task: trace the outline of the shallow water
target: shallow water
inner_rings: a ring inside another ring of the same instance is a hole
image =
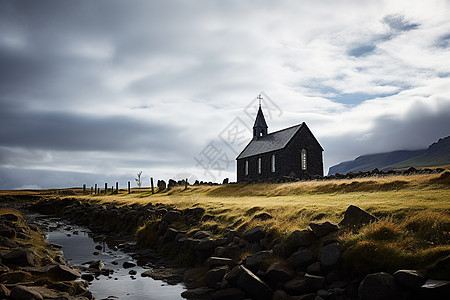
[[[138,266],[126,269],[122,267],[123,262],[128,261],[132,261],[136,263],[128,254],[116,249],[110,249],[107,244],[95,242],[89,235],[89,230],[85,228],[70,224],[54,222],[53,230],[45,232],[48,242],[61,244],[64,257],[72,266],[89,266],[84,263],[95,260],[102,260],[105,265],[104,269],[110,269],[115,271],[109,276],[100,275],[90,283],[89,289],[97,299],[147,299],[162,300],[183,299],[180,294],[186,289],[181,284],[175,285],[169,285],[161,281],[153,279],[149,277],[141,277],[141,274],[150,269]],[[134,270],[138,273],[133,276],[129,275],[129,270]],[[94,249],[98,245],[103,246],[102,250]],[[99,252],[95,256],[93,252]],[[117,261],[117,265],[112,264]]]

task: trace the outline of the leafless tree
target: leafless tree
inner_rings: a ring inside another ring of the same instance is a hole
[[[135,178],[137,184],[139,188],[141,187],[142,183],[141,178],[142,172],[141,170],[138,174],[137,172],[137,178]]]

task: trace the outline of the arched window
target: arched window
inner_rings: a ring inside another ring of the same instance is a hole
[[[301,152],[301,170],[307,170],[307,153],[306,149],[302,149]]]
[[[271,169],[272,173],[274,173],[276,169],[275,168],[275,155],[272,155],[271,160]]]
[[[261,174],[261,158],[258,158],[258,174]]]
[[[249,166],[249,164],[247,160],[245,162],[245,176],[248,176]]]

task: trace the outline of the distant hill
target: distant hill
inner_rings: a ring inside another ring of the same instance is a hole
[[[408,151],[409,150],[404,150],[375,154],[361,156],[352,161],[346,161],[330,167],[328,175],[332,175],[337,173],[344,174],[351,172],[355,173],[361,171],[363,172],[372,170],[376,168],[385,171],[393,169],[398,169],[412,167],[418,168],[442,166],[450,164],[450,135],[429,146],[428,149]]]

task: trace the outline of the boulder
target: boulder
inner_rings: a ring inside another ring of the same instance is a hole
[[[428,279],[419,290],[420,299],[447,299],[449,294],[450,294],[450,281],[440,280],[436,280]]]
[[[307,247],[311,245],[315,237],[311,230],[296,230],[288,237],[287,241],[290,246],[294,248],[303,247]]]
[[[421,287],[426,281],[427,280],[422,274],[415,270],[397,270],[393,275],[394,279],[400,284],[408,288],[413,289],[417,289]]]
[[[166,182],[163,180],[158,180],[157,183],[158,191],[162,191],[166,189]]]
[[[98,260],[90,262],[89,267],[90,268],[96,270],[101,271],[104,267],[105,266],[102,260]]]
[[[28,281],[31,277],[31,274],[23,271],[13,271],[11,272],[7,272],[0,275],[0,282],[5,283],[14,284],[16,283]]]
[[[171,210],[166,213],[162,219],[162,220],[167,222],[170,224],[171,224],[177,221],[182,217],[182,213],[180,211],[176,210]]]
[[[285,282],[290,280],[294,278],[294,273],[293,271],[289,266],[284,263],[277,261],[278,262],[273,262],[269,267],[266,272],[266,277],[269,283]]]
[[[15,265],[23,267],[32,266],[36,266],[37,262],[36,261],[37,256],[35,252],[29,249],[21,249],[17,250],[14,250],[10,252],[3,256],[2,261],[4,264],[9,265]]]
[[[76,270],[64,265],[57,265],[49,269],[49,273],[52,278],[56,281],[71,281],[81,277],[81,274]]]
[[[295,269],[297,268],[304,267],[310,264],[314,261],[314,257],[312,252],[310,250],[304,249],[306,250],[301,250],[294,253],[289,257],[287,261],[288,261],[289,265]]]
[[[129,268],[135,267],[137,265],[133,262],[129,261],[125,261],[124,263],[123,261],[122,267],[126,269]]]
[[[268,220],[273,219],[273,216],[265,212],[261,212],[263,213],[256,214],[253,218],[255,220],[264,221]]]
[[[313,232],[317,237],[322,237],[330,233],[338,230],[339,228],[337,224],[326,221],[327,222],[317,223],[310,223],[309,225]]]
[[[216,291],[211,297],[215,300],[238,300],[245,299],[245,293],[242,289],[235,287],[231,287],[233,288],[227,288]]]
[[[225,275],[229,270],[228,266],[221,266],[223,267],[219,267],[209,270],[205,275],[205,282],[208,287],[213,288],[217,288],[219,287],[222,280]]]
[[[331,267],[337,264],[339,260],[341,254],[341,250],[337,244],[330,244],[320,249],[319,254],[319,259],[321,266],[322,267],[326,268]]]
[[[206,238],[202,240],[201,240],[196,247],[196,250],[199,251],[211,251],[214,249],[215,245],[214,240],[210,238]]]
[[[267,250],[263,251],[260,251],[249,256],[245,258],[245,267],[246,267],[253,271],[257,271],[261,263],[266,260],[270,259],[274,257],[273,251],[271,250]]]
[[[170,242],[175,240],[175,238],[179,232],[175,229],[170,227],[165,231],[163,238],[163,242],[166,243]]]
[[[366,276],[360,284],[358,291],[359,296],[361,300],[392,300],[396,299],[396,289],[394,277],[389,274],[382,272],[371,274]]]
[[[291,280],[284,283],[284,290],[291,295],[302,295],[308,293],[310,290],[307,285],[305,279],[302,279],[296,278]]]
[[[249,270],[242,265],[240,274],[238,279],[236,283],[238,287],[239,287],[246,292],[249,297],[256,299],[271,299],[272,294],[273,292],[270,287]]]
[[[225,273],[224,280],[225,280],[231,285],[233,286],[236,285],[238,279],[242,271],[243,266],[242,265],[238,265],[232,269],[226,275]]]
[[[373,222],[378,221],[378,218],[356,206],[350,205],[347,209],[344,214],[344,219],[338,224],[341,226],[345,226],[356,227]]]
[[[10,290],[7,288],[6,288],[4,284],[0,284],[0,299],[4,299],[10,296]]]
[[[283,290],[276,290],[273,295],[272,298],[272,300],[289,300],[292,298]]]
[[[229,258],[219,257],[209,257],[207,261],[209,268],[210,269],[211,269],[222,266],[230,266],[233,264],[233,260]]]
[[[317,291],[318,290],[324,288],[326,280],[325,277],[321,276],[314,275],[310,274],[305,274],[305,280],[308,287],[312,289]]]
[[[206,287],[197,287],[199,288],[189,289],[181,293],[181,295],[183,298],[190,299],[211,299],[214,289],[213,289]]]
[[[1,218],[5,219],[5,220],[13,222],[17,222],[19,218],[17,215],[10,213],[5,214],[1,215]]]
[[[32,300],[40,300],[44,298],[36,291],[31,288],[23,286],[18,285],[13,288],[12,289],[10,293],[10,298],[14,300],[25,300],[23,299]]]
[[[212,236],[212,232],[208,231],[199,231],[195,233],[193,237],[195,239],[202,239],[207,238],[211,236]]]
[[[321,266],[320,262],[314,262],[308,266],[306,270],[308,274],[319,275],[321,274]]]
[[[15,237],[16,235],[16,230],[10,227],[0,223],[0,237],[4,237],[10,239]]]
[[[258,242],[265,237],[265,234],[263,226],[256,226],[248,231],[244,234],[244,238],[249,242],[251,243]]]

